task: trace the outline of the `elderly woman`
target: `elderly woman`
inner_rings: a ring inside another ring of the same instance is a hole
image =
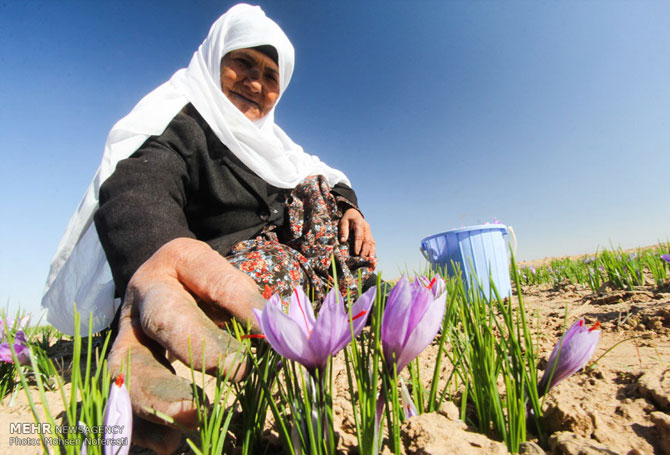
[[[73,301],[94,315],[94,330],[102,324],[99,315],[114,307],[108,281],[111,270],[114,294],[124,302],[117,313],[118,331],[108,360],[113,376],[121,372],[130,358],[130,389],[136,424],[134,441],[160,452],[172,452],[179,440],[179,432],[150,422],[156,419],[144,409],[150,407],[173,417],[180,424],[194,427],[196,418],[190,382],[175,376],[165,352],[187,363],[191,348],[195,366],[214,373],[219,365],[237,380],[243,376],[245,367],[234,361],[238,342],[219,327],[231,316],[258,328],[250,310],[263,307],[266,295],[278,293],[288,302],[294,286],[309,287],[319,299],[333,282],[328,272],[336,266],[340,290],[355,292],[359,274],[370,282],[376,261],[374,241],[368,225],[357,208],[357,199],[345,175],[304,152],[274,123],[274,108],[286,89],[293,70],[294,50],[286,35],[257,7],[238,4],[217,20],[189,64],[145,98],[111,130],[100,168],[70,226],[54,260],[43,304],[50,308],[50,320],[59,321],[61,331],[71,322],[63,316]]]

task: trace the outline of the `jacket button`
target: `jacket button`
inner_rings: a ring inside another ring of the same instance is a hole
[[[261,220],[266,221],[269,219],[269,214],[264,212],[264,213],[261,214],[260,217]]]

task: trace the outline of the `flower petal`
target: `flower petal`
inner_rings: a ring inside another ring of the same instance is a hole
[[[296,361],[309,368],[314,366],[313,356],[306,337],[299,324],[283,312],[276,305],[268,303],[261,314],[260,323],[262,330],[273,349],[285,358]]]
[[[577,321],[568,329],[555,346],[552,351],[547,362],[547,366],[552,365],[551,370],[548,366],[538,386],[538,390],[541,395],[546,391],[547,382],[552,369],[558,355],[576,334],[589,330],[585,326],[583,318]]]
[[[563,337],[565,342],[569,342],[572,337],[579,333],[587,332],[588,330],[583,319],[580,319],[573,324],[566,332]]]
[[[346,313],[346,326],[341,335],[332,349],[333,356],[352,341],[352,336],[351,329],[353,326],[353,336],[354,338],[358,336],[364,327],[369,315],[371,306],[374,302],[376,295],[376,286],[373,286],[362,295],[359,298],[351,307],[351,311]],[[353,319],[350,324],[349,316]]]
[[[553,387],[561,381],[584,367],[593,354],[599,339],[600,331],[596,331],[580,333],[574,336],[570,343],[566,344],[560,354],[558,363],[550,384],[549,388]],[[547,375],[551,375],[550,364],[547,365]]]
[[[434,297],[438,297],[439,296],[446,291],[446,284],[443,278],[436,274],[431,280],[427,277],[422,275],[416,277],[414,282],[417,286],[422,285],[430,289]]]
[[[418,415],[418,411],[414,402],[402,377],[400,377],[401,391],[401,396],[403,403],[403,407],[405,418],[407,419]]]
[[[20,364],[26,365],[30,363],[30,351],[29,346],[25,345],[15,344],[14,347],[16,353],[17,359]]]
[[[104,455],[128,455],[130,448],[130,444],[132,436],[132,410],[130,397],[123,380],[123,376],[119,375],[116,380],[111,386],[109,396],[106,407],[104,422],[105,427],[114,426],[119,433],[111,433],[105,432],[104,439],[105,443],[103,451]]]
[[[391,366],[393,359],[393,354],[398,356],[407,337],[412,299],[411,288],[406,277],[402,276],[389,295],[382,320],[381,333],[383,351],[387,365]]]
[[[312,331],[309,341],[310,346],[314,354],[316,360],[320,367],[324,367],[328,356],[335,353],[335,348],[340,344],[344,335],[349,333],[348,315],[344,308],[344,304],[341,296],[336,288],[333,288],[327,295],[322,305]]]
[[[599,340],[600,330],[590,330],[584,326],[583,321],[580,320],[571,327],[562,338],[562,346],[560,341],[555,347],[548,361],[543,375],[541,379],[538,383],[538,394],[541,396],[561,381],[574,373],[584,367],[593,354]],[[569,338],[568,335],[570,330],[573,330]]]
[[[15,333],[13,347],[19,364],[26,364],[30,363],[30,349],[26,342],[26,337],[24,332],[20,329]],[[4,343],[0,344],[0,361],[9,363],[13,363],[12,354],[9,345],[9,341]]]
[[[27,341],[26,335],[25,335],[24,331],[19,329],[14,337],[14,342],[15,344],[19,343],[25,345]]]
[[[411,297],[412,303],[408,325],[408,332],[403,343],[405,343],[413,330],[422,319],[430,304],[434,302],[435,298],[429,289],[423,286],[411,286]]]
[[[371,453],[375,454],[379,453],[381,426],[385,405],[385,396],[378,394],[376,398],[376,408],[374,428],[374,442],[373,449]]]
[[[0,344],[0,361],[9,363],[13,363],[13,360],[11,352],[8,343],[4,343]]]
[[[298,323],[300,328],[308,339],[309,337],[315,322],[315,317],[311,301],[308,298],[301,287],[296,287],[291,297],[291,301],[288,308],[288,313],[291,318]]]
[[[444,314],[446,302],[446,294],[445,292],[429,305],[422,318],[409,336],[397,359],[397,368],[399,372],[410,362],[415,358],[431,343],[441,326]]]

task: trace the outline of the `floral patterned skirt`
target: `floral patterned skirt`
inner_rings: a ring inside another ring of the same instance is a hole
[[[365,258],[349,255],[349,246],[339,242],[339,224],[342,214],[338,209],[336,200],[323,176],[312,176],[307,178],[288,194],[286,201],[286,226],[276,229],[271,225],[254,239],[240,242],[233,247],[226,259],[236,267],[251,276],[257,283],[260,291],[266,298],[278,292],[285,304],[289,303],[294,287],[301,286],[318,307],[334,283],[331,271],[336,270],[337,282],[340,292],[345,294],[350,291],[352,299],[357,297],[359,274],[363,283],[376,268],[376,258]]]

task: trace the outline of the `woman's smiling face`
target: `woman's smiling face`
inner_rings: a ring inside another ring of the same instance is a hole
[[[248,118],[253,121],[263,118],[273,107],[279,96],[279,75],[278,66],[273,59],[257,49],[251,48],[245,48],[232,51],[225,55],[221,61],[220,76],[222,91],[231,102]]]

